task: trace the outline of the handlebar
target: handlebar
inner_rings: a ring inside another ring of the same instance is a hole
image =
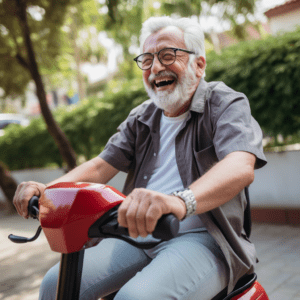
[[[165,215],[161,217],[158,221],[157,225],[152,235],[155,240],[150,242],[138,242],[129,237],[128,229],[121,226],[119,224],[117,221],[118,215],[118,209],[119,205],[118,205],[111,209],[107,212],[101,217],[89,228],[88,233],[88,238],[103,238],[112,237],[124,240],[129,243],[137,247],[145,249],[151,248],[158,244],[162,241],[166,241],[171,239],[178,235],[179,228],[179,220],[172,214]],[[39,219],[39,199],[37,196],[33,196],[30,200],[28,204],[28,212],[30,217],[35,219]],[[34,237],[28,238],[17,236],[11,234],[8,238],[13,242],[18,243],[24,243],[34,241],[39,235],[42,229],[40,225]]]
[[[179,229],[179,220],[172,214],[163,215],[158,221],[154,231],[152,233],[153,240],[145,242],[140,241],[138,242],[130,237],[129,234],[128,229],[120,226],[117,220],[118,216],[118,205],[109,211],[95,222],[90,228],[88,233],[89,237],[94,238],[102,237],[104,238],[111,237],[121,239],[139,248],[146,249],[152,248],[160,243],[160,242],[169,240],[177,236]]]
[[[38,219],[39,215],[39,197],[35,196],[33,196],[30,200],[28,204],[28,213],[30,217],[34,219]]]

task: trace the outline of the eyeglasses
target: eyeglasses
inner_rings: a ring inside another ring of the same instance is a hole
[[[157,52],[153,53],[144,53],[134,58],[139,68],[143,70],[147,70],[151,68],[153,64],[154,56],[154,54],[157,54],[158,59],[162,65],[168,66],[173,64],[176,60],[176,52],[179,51],[185,52],[189,54],[194,54],[196,53],[188,50],[177,48],[164,48]]]

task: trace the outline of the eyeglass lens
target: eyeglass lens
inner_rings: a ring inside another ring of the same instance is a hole
[[[174,49],[162,49],[158,54],[158,58],[163,65],[170,65],[175,62],[176,56],[176,51],[175,53]],[[137,62],[140,68],[143,69],[147,69],[151,68],[153,62],[154,56],[153,54],[143,54],[138,58]]]

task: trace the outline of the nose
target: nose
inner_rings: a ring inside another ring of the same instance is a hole
[[[153,63],[151,69],[151,73],[156,74],[158,74],[160,71],[165,70],[165,66],[162,64],[161,63],[159,60],[157,55],[154,55]]]

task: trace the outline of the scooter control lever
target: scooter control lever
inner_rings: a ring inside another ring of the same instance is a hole
[[[39,199],[37,196],[33,196],[30,200],[28,204],[28,212],[29,216],[35,219],[38,219],[39,214],[38,203]],[[35,234],[32,238],[28,238],[11,234],[8,237],[12,242],[17,243],[24,243],[31,242],[37,239],[40,234],[42,230],[42,228],[43,227],[39,226],[36,233]]]
[[[39,226],[36,233],[35,234],[32,238],[28,238],[19,236],[16,236],[12,234],[11,233],[8,237],[12,242],[17,243],[24,243],[31,242],[37,239],[40,234],[42,230],[42,228],[43,227]]]

